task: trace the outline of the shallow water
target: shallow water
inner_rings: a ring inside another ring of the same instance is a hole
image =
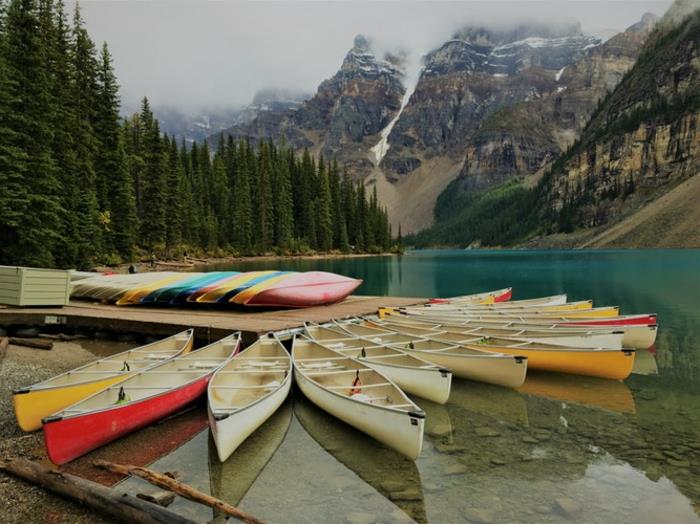
[[[365,279],[359,294],[418,296],[448,296],[513,286],[515,299],[567,292],[571,300],[593,298],[596,304],[621,305],[623,313],[657,312],[661,326],[655,352],[639,352],[635,372],[625,383],[571,376],[530,373],[525,386],[517,391],[455,379],[449,404],[441,406],[414,399],[427,413],[425,446],[421,457],[414,464],[322,412],[295,392],[294,398],[222,466],[213,458],[210,439],[206,431],[153,465],[157,470],[180,469],[187,480],[270,522],[465,522],[700,523],[700,274],[700,250],[634,251],[419,251],[400,257],[248,262],[224,268],[244,270],[268,268],[332,271]],[[180,500],[174,508],[202,521],[213,518],[212,511]],[[145,489],[138,481],[129,480],[130,489]]]

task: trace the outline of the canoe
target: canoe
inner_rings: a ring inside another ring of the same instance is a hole
[[[149,284],[132,288],[122,295],[115,303],[117,305],[131,305],[140,303],[142,299],[154,291],[169,286],[187,279],[192,276],[189,274],[176,273],[165,277],[164,277]]]
[[[223,462],[258,428],[275,412],[288,396],[292,382],[292,364],[290,355],[276,337],[268,336],[258,340],[216,371],[208,385],[208,414],[212,435],[218,452],[219,460]]]
[[[343,331],[337,331],[332,328],[306,324],[305,333],[311,338],[315,340],[315,333],[336,332],[337,339],[320,342],[326,347],[350,357],[357,359],[388,377],[407,393],[412,394],[439,404],[444,404],[449,398],[452,376],[451,370],[442,368],[416,356],[388,346],[375,345],[368,343],[359,348],[355,345],[346,346],[342,338],[347,338]]]
[[[533,304],[521,305],[513,303],[507,303],[470,306],[472,305],[454,307],[450,305],[442,306],[430,306],[437,309],[457,309],[472,312],[470,311],[487,312],[491,311],[504,312],[521,312],[524,314],[528,312],[562,311],[583,310],[590,310],[593,306],[592,299],[583,301],[560,303],[555,303],[558,301],[553,301],[554,303]]]
[[[167,276],[176,274],[172,272],[153,272],[151,273],[102,275],[97,277],[86,279],[73,283],[71,293],[72,297],[112,302],[119,298],[130,289],[139,286],[144,286],[162,279]]]
[[[393,449],[383,445],[364,433],[358,431],[320,409],[300,394],[294,401],[294,415],[308,435],[314,440],[329,454],[402,511],[409,517],[411,522],[424,523],[428,522],[420,473],[415,463]],[[445,406],[425,402],[435,409],[439,408],[446,410]],[[431,414],[425,418],[426,427],[435,417]],[[394,521],[410,521],[403,515]],[[401,492],[410,494],[410,496],[401,496]]]
[[[524,382],[527,370],[527,358],[467,348],[463,345],[439,342],[416,336],[396,333],[388,334],[370,330],[366,331],[364,327],[354,322],[338,324],[348,334],[344,342],[347,348],[353,346],[360,348],[368,344],[384,345],[398,349],[419,357],[434,364],[451,370],[456,377],[507,387],[518,387]]]
[[[595,324],[575,322],[553,322],[543,319],[525,321],[519,322],[506,319],[494,319],[478,320],[474,319],[431,317],[401,314],[397,312],[390,312],[386,307],[379,313],[383,313],[383,318],[398,322],[420,323],[424,325],[439,326],[438,329],[445,328],[462,327],[468,329],[484,327],[484,328],[531,329],[553,331],[560,333],[576,333],[583,329],[590,333],[601,332],[608,332],[613,329],[623,333],[623,339],[622,346],[637,349],[647,349],[655,343],[657,331],[656,316],[642,315],[645,319],[652,321],[652,325],[642,324],[609,324],[601,323]],[[631,316],[621,316],[615,319],[627,319]]]
[[[619,307],[615,306],[593,308],[580,310],[550,311],[526,310],[522,309],[510,310],[493,310],[441,309],[441,306],[433,307],[410,306],[398,308],[402,312],[418,316],[423,316],[472,319],[493,319],[506,318],[515,320],[544,318],[561,321],[574,320],[588,321],[602,318],[607,319],[619,316]]]
[[[186,406],[204,393],[213,372],[235,354],[240,344],[240,334],[234,334],[198,350],[141,371],[118,384],[109,387],[44,419],[44,439],[49,459],[56,464],[63,464],[105,444],[167,416]]]
[[[305,396],[320,408],[413,460],[419,456],[422,449],[425,413],[385,376],[362,363],[300,336],[294,336],[292,352],[295,380]]]
[[[192,293],[203,287],[209,286],[239,273],[235,272],[217,272],[206,273],[195,273],[190,277],[169,285],[159,288],[141,299],[141,303],[176,304],[185,300]]]
[[[211,493],[216,498],[237,506],[265,468],[284,440],[291,424],[293,416],[292,403],[296,404],[297,400],[289,398],[253,434],[240,445],[232,456],[223,463],[219,460],[217,447],[212,439],[208,439],[208,455],[209,477]],[[209,522],[216,523],[227,523],[226,515],[214,509],[214,519]]]
[[[512,288],[508,287],[503,289],[481,293],[444,298],[433,298],[428,302],[432,304],[451,303],[461,302],[466,303],[496,303],[509,301],[512,296]]]
[[[544,371],[590,376],[610,379],[623,380],[629,376],[633,369],[635,357],[635,350],[631,349],[576,348],[529,342],[515,342],[511,340],[494,338],[486,338],[477,344],[465,344],[467,348],[486,350],[492,350],[498,353],[527,356],[530,369],[538,369]]]
[[[231,278],[204,288],[195,293],[188,298],[188,302],[211,303],[227,303],[233,297],[252,286],[271,278],[279,276],[279,271],[266,270],[262,271],[245,272]]]
[[[193,343],[193,330],[190,329],[161,340],[94,361],[36,384],[13,391],[13,401],[15,414],[18,424],[23,431],[34,431],[41,428],[42,419],[75,403],[111,385],[119,382],[141,370],[190,351]]]
[[[567,333],[562,333],[552,330],[474,327],[470,328],[462,328],[458,326],[447,328],[440,328],[435,325],[415,323],[411,324],[387,320],[366,320],[366,324],[390,330],[424,337],[449,343],[461,343],[470,341],[475,337],[496,337],[576,347],[599,347],[609,349],[621,349],[624,336],[622,331],[607,331],[591,332],[583,328],[578,331],[571,331]]]
[[[265,283],[263,287],[256,289],[256,293],[251,296],[244,293],[232,300],[232,301],[250,306],[298,307],[307,307],[338,302],[344,299],[354,291],[362,284],[362,280],[350,278],[332,273],[314,271],[288,275],[278,281]]]

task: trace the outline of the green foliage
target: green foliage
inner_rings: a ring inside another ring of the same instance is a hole
[[[423,247],[433,245],[456,246],[464,247],[476,242],[484,246],[508,245],[523,241],[532,236],[537,229],[537,217],[532,211],[532,206],[536,197],[535,191],[524,188],[518,181],[509,181],[500,186],[472,195],[461,194],[455,189],[459,181],[455,181],[440,195],[435,213],[437,221],[433,227],[417,234],[403,239],[403,243]]]
[[[307,150],[299,157],[284,143],[261,142],[255,146],[221,137],[213,155],[207,142],[186,147],[163,135],[146,97],[139,113],[121,120],[118,87],[108,47],[105,43],[98,54],[76,7],[72,23],[67,22],[62,1],[53,0],[0,0],[0,235],[2,239],[0,263],[7,264],[89,268],[98,263],[116,263],[152,253],[174,257],[183,252],[221,254],[300,253],[361,250],[383,251],[391,248],[387,213],[378,203],[375,194],[368,202],[364,188],[341,176],[336,162],[316,161]]]

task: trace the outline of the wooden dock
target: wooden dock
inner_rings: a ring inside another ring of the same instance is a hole
[[[134,306],[118,306],[74,300],[68,306],[31,308],[0,307],[0,327],[27,326],[48,327],[65,326],[72,329],[89,329],[101,331],[157,336],[168,335],[193,326],[197,339],[206,341],[215,340],[236,331],[241,331],[248,341],[264,333],[301,327],[305,321],[324,322],[345,317],[374,314],[380,306],[395,307],[423,303],[428,300],[419,298],[362,296],[352,296],[337,304],[301,309],[271,310],[241,309],[199,309],[161,308]]]

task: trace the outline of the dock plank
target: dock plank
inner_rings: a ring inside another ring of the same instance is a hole
[[[395,307],[424,303],[428,300],[423,298],[360,296],[354,295],[337,304],[300,309],[273,310],[245,309],[227,309],[161,308],[146,306],[119,306],[75,300],[62,307],[39,307],[25,308],[0,306],[0,326],[24,325],[39,326],[57,323],[76,328],[88,328],[157,336],[166,335],[191,327],[195,328],[197,337],[206,340],[213,340],[235,331],[242,331],[248,338],[255,337],[270,331],[276,331],[301,327],[305,321],[324,322],[345,317],[374,314],[380,306]]]

